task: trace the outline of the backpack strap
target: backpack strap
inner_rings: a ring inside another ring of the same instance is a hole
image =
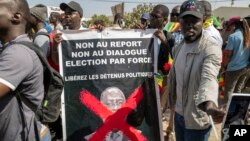
[[[33,40],[34,41],[35,40],[37,36],[43,35],[48,37],[49,39],[50,37],[49,33],[45,32],[38,32],[34,35]]]
[[[41,62],[44,67],[44,69],[48,69],[50,73],[51,76],[54,76],[54,72],[53,74],[52,72],[56,71],[52,69],[48,63],[48,62],[41,49],[37,46],[31,42],[25,41],[20,41],[22,42],[17,42],[17,44],[21,44],[29,48],[35,52],[38,56]]]

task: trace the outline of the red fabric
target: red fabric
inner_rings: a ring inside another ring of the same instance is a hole
[[[81,103],[85,105],[86,106],[103,120],[104,123],[100,126],[88,141],[100,141],[104,139],[107,133],[113,130],[114,129],[118,129],[122,131],[125,135],[133,141],[146,141],[146,138],[136,129],[127,123],[126,122],[125,120],[127,116],[132,110],[136,108],[137,104],[142,100],[143,95],[143,91],[142,87],[138,87],[129,97],[126,102],[122,105],[120,109],[119,109],[115,112],[114,113],[111,111],[104,105],[98,100],[89,92],[85,90],[81,91],[80,99]]]
[[[49,34],[50,42],[50,53],[48,57],[47,58],[48,62],[52,68],[54,68],[58,73],[59,71],[59,65],[54,63],[51,57],[53,45],[54,34],[55,36],[54,32],[52,32]]]
[[[59,71],[59,65],[55,64],[50,56],[46,59],[48,59],[48,62],[52,68],[56,70],[58,73]]]

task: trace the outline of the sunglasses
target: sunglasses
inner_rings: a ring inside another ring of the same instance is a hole
[[[151,18],[157,19],[162,18],[164,17],[161,17],[155,14],[152,13],[150,14]]]
[[[171,16],[174,17],[175,16],[177,17],[181,14],[178,13],[171,13]]]

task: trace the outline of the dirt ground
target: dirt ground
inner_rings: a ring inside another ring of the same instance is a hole
[[[214,130],[211,130],[210,137],[209,136],[209,141],[220,141],[221,139],[220,134],[221,128],[221,124],[216,124],[215,127],[216,128],[219,139],[220,140],[217,140],[215,135]],[[163,121],[163,125],[164,137],[165,135],[168,123],[167,121]]]

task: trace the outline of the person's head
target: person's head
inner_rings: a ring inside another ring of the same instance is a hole
[[[30,21],[32,28],[36,29],[34,30],[39,30],[39,29],[44,27],[44,23],[46,22],[46,11],[45,7],[39,7],[35,6],[35,7],[30,8],[30,12],[31,16]]]
[[[53,24],[57,24],[55,23],[60,22],[61,18],[61,14],[57,12],[51,12],[49,19],[49,22]]]
[[[121,28],[125,27],[125,22],[122,14],[121,13],[117,13],[116,15],[115,13],[114,20],[113,24],[118,24]]]
[[[3,44],[12,40],[16,37],[20,35],[25,33],[27,23],[28,23],[30,17],[30,13],[28,4],[26,0],[1,0],[0,3],[0,40]]]
[[[107,108],[113,112],[117,111],[125,101],[126,99],[123,93],[119,88],[115,87],[109,87],[105,89],[101,94],[100,100],[101,102],[102,103],[107,106]]]
[[[79,3],[72,1],[67,4],[65,3],[61,3],[60,5],[60,9],[64,11],[65,13],[65,26],[72,30],[76,30],[80,28],[81,23],[81,19],[83,16],[83,12],[82,8]]]
[[[168,6],[167,8],[165,5],[156,5],[153,9],[153,10],[150,15],[151,15],[150,23],[150,27],[152,28],[156,28],[161,29],[165,26],[166,23],[167,25],[169,12]]]
[[[199,1],[193,0],[187,0],[189,1],[185,1],[181,6],[180,11],[180,19],[181,29],[184,36],[185,42],[190,43],[195,41],[201,37],[202,33],[202,27],[204,19],[204,7]]]
[[[242,18],[238,16],[233,16],[235,17],[231,17],[229,20],[227,25],[229,30],[233,31],[238,30],[238,29],[242,31],[244,40],[243,43],[244,41],[244,47],[250,47],[250,33],[249,26],[246,20],[247,19]]]
[[[178,6],[175,6],[172,10],[170,14],[170,21],[173,22],[179,22],[180,6],[181,5],[176,5]]]
[[[150,14],[148,13],[143,13],[141,16],[140,20],[142,25],[146,26],[144,27],[147,28],[148,24],[149,26],[150,20]]]
[[[212,7],[209,1],[205,0],[202,0],[200,1],[204,7],[204,19],[210,18],[212,15]]]

